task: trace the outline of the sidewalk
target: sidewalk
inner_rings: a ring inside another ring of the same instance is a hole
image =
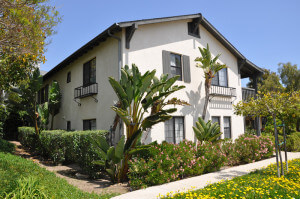
[[[208,184],[215,183],[224,180],[230,179],[234,177],[241,176],[249,173],[254,170],[263,168],[273,163],[276,163],[276,157],[264,160],[253,163],[238,166],[216,172],[206,174],[177,181],[161,185],[153,186],[148,188],[135,191],[114,197],[111,199],[157,199],[159,194],[164,195],[171,192],[180,191],[180,192],[189,190],[193,187],[195,189],[199,189],[203,188]],[[300,158],[300,152],[294,153],[288,152],[288,160],[297,159],[295,158]],[[282,153],[283,157],[284,160],[284,153]]]

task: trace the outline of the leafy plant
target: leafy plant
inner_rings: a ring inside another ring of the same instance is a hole
[[[40,122],[40,128],[43,129],[47,129],[47,128],[49,121],[49,113],[48,102],[43,103],[45,104],[39,104],[38,107],[38,111]]]
[[[222,132],[220,132],[220,127],[218,123],[213,123],[213,125],[211,120],[210,120],[206,123],[201,117],[198,118],[198,122],[196,122],[196,127],[193,126],[193,129],[195,134],[199,142],[202,143],[203,141],[216,142],[218,139],[222,134]]]
[[[201,62],[196,64],[196,66],[202,68],[204,72],[205,78],[205,101],[202,116],[203,119],[205,120],[207,110],[209,99],[209,91],[211,87],[211,82],[214,77],[215,77],[216,73],[224,68],[226,68],[226,65],[218,63],[217,61],[218,59],[221,55],[219,54],[213,58],[209,49],[209,46],[208,43],[206,48],[203,48],[199,47],[199,51],[200,51],[202,57],[198,57],[194,60],[197,62]]]
[[[172,98],[167,101],[165,100],[173,93],[185,87],[174,85],[179,76],[176,76],[168,79],[168,75],[164,74],[159,79],[155,76],[156,70],[148,71],[142,75],[137,66],[133,64],[131,69],[127,66],[121,69],[121,78],[119,82],[112,77],[109,78],[109,81],[119,99],[118,106],[113,106],[111,107],[118,115],[124,123],[126,128],[126,138],[123,151],[124,157],[120,170],[118,173],[118,182],[126,180],[128,169],[128,162],[131,157],[130,151],[135,148],[136,145],[143,132],[150,128],[156,124],[168,120],[173,116],[169,115],[178,109],[174,108],[163,109],[168,105],[182,105],[187,103],[176,98]],[[149,110],[151,111],[149,115]]]
[[[52,117],[51,120],[51,131],[53,128],[54,121],[54,117],[57,113],[58,114],[61,103],[61,96],[60,89],[59,85],[57,81],[53,81],[50,88],[49,93],[49,103],[48,108],[49,106],[49,111]]]

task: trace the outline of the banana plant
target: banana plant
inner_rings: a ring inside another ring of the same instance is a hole
[[[170,114],[175,112],[177,108],[166,108],[167,105],[183,105],[188,103],[176,98],[171,98],[167,100],[168,97],[175,92],[186,87],[174,85],[179,76],[177,76],[170,78],[164,73],[160,78],[155,77],[156,70],[148,71],[142,75],[137,66],[133,64],[131,70],[127,65],[121,69],[121,78],[119,82],[112,77],[109,77],[109,81],[119,100],[118,106],[113,106],[111,107],[121,119],[124,123],[126,128],[126,138],[123,151],[124,155],[124,164],[122,164],[118,175],[118,183],[126,180],[128,168],[128,162],[132,155],[130,151],[136,148],[137,141],[139,140],[143,132],[150,128],[154,125],[172,118]]]
[[[198,119],[198,122],[196,122],[196,127],[193,126],[193,129],[196,136],[199,142],[201,143],[205,141],[216,142],[218,139],[222,134],[222,132],[220,132],[220,127],[218,123],[216,122],[212,124],[211,120],[210,120],[206,123],[200,116]]]

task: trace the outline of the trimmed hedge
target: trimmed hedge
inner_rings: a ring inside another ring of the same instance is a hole
[[[42,131],[40,134],[39,139],[36,139],[34,128],[30,127],[19,127],[19,138],[22,145],[32,148],[41,153],[42,156],[51,160],[56,164],[65,163],[78,163],[85,173],[89,174],[90,176],[94,176],[95,172],[100,170],[99,166],[93,164],[92,161],[101,159],[91,144],[90,139],[97,139],[97,137],[106,135],[106,131],[96,130],[98,131],[72,131],[72,132],[61,130]]]
[[[14,152],[15,148],[15,145],[11,143],[10,143],[7,141],[0,138],[0,152],[9,153],[10,153]]]

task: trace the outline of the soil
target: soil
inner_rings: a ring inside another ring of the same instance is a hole
[[[108,176],[103,175],[101,179],[91,179],[86,175],[82,174],[80,168],[77,164],[63,165],[54,165],[51,161],[43,159],[41,156],[32,152],[28,149],[24,148],[18,141],[9,141],[17,146],[14,154],[33,161],[49,171],[54,172],[57,176],[66,180],[70,184],[78,188],[83,191],[87,192],[100,194],[109,193],[115,193],[122,194],[130,191],[130,187],[125,183],[112,184],[110,181]]]

